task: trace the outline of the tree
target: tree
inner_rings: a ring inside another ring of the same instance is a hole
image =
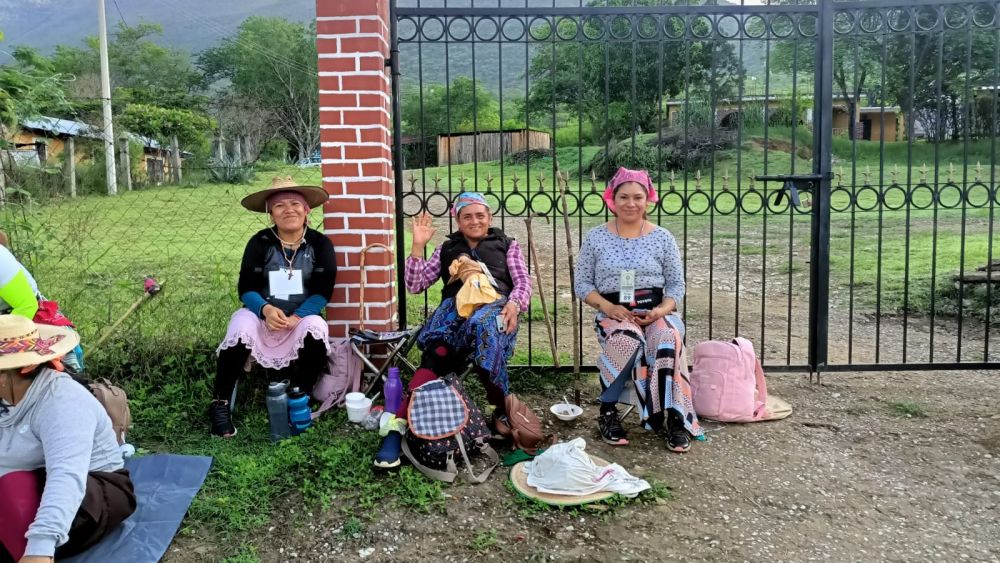
[[[833,59],[833,68],[834,96],[844,100],[849,118],[848,127],[849,138],[853,139],[856,135],[858,109],[861,105],[861,98],[880,77],[880,67],[885,36],[880,34],[866,35],[858,37],[838,37],[834,44]],[[811,75],[815,74],[816,39],[806,39],[802,41],[790,40],[777,40],[771,54],[771,64],[774,69],[789,75],[793,73]],[[864,12],[861,16],[858,25],[871,30],[877,24],[872,19],[879,18],[878,14]],[[781,35],[788,35],[791,30],[778,29],[774,32]],[[784,0],[771,3],[790,4],[795,0]],[[815,29],[802,31],[815,32]]]
[[[942,141],[949,137],[958,141],[964,129],[971,135],[990,136],[992,128],[972,114],[977,104],[976,88],[983,86],[995,86],[996,69],[994,65],[996,38],[994,29],[960,29],[951,32],[900,34],[888,41],[886,70],[887,74],[886,96],[894,101],[924,127],[928,140]],[[965,93],[967,81],[971,91],[972,99],[967,99]]]
[[[279,121],[271,108],[261,106],[253,100],[234,94],[220,96],[216,103],[213,115],[218,123],[218,129],[223,139],[239,139],[241,150],[238,160],[245,164],[255,162],[259,159],[264,146],[270,141],[278,138]]]
[[[681,95],[687,87],[710,103],[733,94],[743,74],[743,69],[730,42],[707,39],[687,42],[630,42],[614,41],[558,42],[552,47],[545,45],[538,48],[530,64],[531,89],[527,102],[529,113],[551,117],[553,107],[581,113],[580,117],[592,123],[599,139],[603,141],[655,130],[659,123],[661,101]],[[595,20],[587,19],[582,24],[584,36],[596,37],[602,34],[614,37],[628,36],[627,23],[618,19],[604,24],[610,29],[601,29]],[[680,21],[668,20],[674,34],[681,36]],[[573,22],[561,22],[562,33],[573,33]],[[540,26],[532,33],[536,37],[548,37],[548,30]],[[636,0],[611,0],[610,5],[632,5]],[[657,0],[673,4],[675,0]]]
[[[205,133],[211,130],[213,124],[211,120],[204,116],[190,111],[166,108],[142,104],[129,104],[119,118],[119,123],[128,131],[160,141],[164,145],[169,143],[175,135],[182,146],[196,144],[204,140]]]
[[[233,36],[225,38],[220,46],[202,52],[198,58],[198,65],[210,80],[228,79],[233,93],[271,111],[277,120],[278,131],[295,150],[299,158],[305,158],[319,146],[319,119],[317,56],[314,27],[287,21],[281,18],[252,16],[244,21]]]
[[[56,72],[48,60],[31,48],[18,47],[13,52],[14,63],[0,68],[0,143],[6,136],[6,129],[16,126],[20,120],[37,116],[44,113],[64,111],[70,105],[63,93],[63,86],[67,78]]]
[[[450,85],[438,84],[427,86],[422,94],[416,89],[405,89],[401,108],[402,130],[405,135],[421,136],[425,139],[433,139],[439,134],[479,131],[496,130],[500,128],[499,107],[497,99],[479,83],[474,85],[470,77],[461,76],[454,79]]]
[[[109,41],[108,54],[114,102],[119,105],[134,103],[156,105],[161,107],[204,112],[209,99],[199,93],[203,88],[203,75],[192,65],[189,54],[157,44],[154,39],[162,33],[162,26],[145,22],[132,27],[121,22]],[[69,95],[84,102],[100,98],[100,82],[99,45],[96,37],[88,37],[83,48],[57,46],[50,62],[58,73],[75,77],[69,86]],[[92,104],[94,109],[98,109],[98,104]]]

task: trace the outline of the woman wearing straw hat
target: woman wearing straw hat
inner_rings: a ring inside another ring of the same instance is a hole
[[[607,186],[603,198],[614,218],[607,223],[591,229],[583,240],[575,272],[575,294],[597,311],[595,327],[602,350],[598,363],[602,393],[598,425],[602,440],[613,445],[626,445],[628,441],[616,407],[618,398],[629,384],[634,385],[644,427],[662,434],[669,451],[686,452],[690,447],[690,437],[703,434],[692,404],[686,361],[674,361],[684,357],[680,338],[685,328],[676,312],[685,292],[683,266],[676,241],[671,233],[647,220],[647,206],[659,199],[646,171],[619,168]]]
[[[46,562],[80,553],[98,542],[135,511],[136,503],[133,487],[109,418],[104,408],[86,388],[59,370],[58,359],[79,343],[76,333],[64,327],[41,325],[18,315],[2,315],[0,319],[0,523],[0,561]]]
[[[270,187],[252,194],[242,200],[242,205],[249,210],[269,214],[273,224],[252,236],[244,251],[237,288],[243,307],[233,314],[224,339],[218,349],[217,373],[209,413],[212,435],[232,437],[237,431],[232,421],[229,400],[250,357],[263,368],[277,370],[303,392],[309,393],[326,365],[329,349],[327,323],[320,315],[331,298],[336,274],[334,247],[325,235],[308,227],[308,215],[311,209],[322,206],[328,196],[321,187],[299,185],[289,177],[275,177]]]
[[[527,310],[531,295],[530,276],[518,243],[491,225],[492,217],[488,204],[483,195],[473,192],[463,192],[456,198],[451,210],[459,229],[452,234],[425,259],[425,247],[435,233],[431,217],[426,213],[414,218],[411,253],[406,259],[404,278],[406,289],[411,293],[422,293],[440,279],[444,285],[441,293],[442,301],[417,337],[422,353],[421,364],[408,385],[410,390],[438,377],[463,370],[471,355],[475,370],[486,391],[488,401],[495,407],[494,418],[503,417],[505,408],[504,401],[509,391],[507,363],[514,350],[519,314]],[[451,265],[468,256],[486,266],[499,296],[495,302],[479,305],[466,319],[457,303],[463,281],[452,276]],[[375,465],[381,468],[398,467],[402,433],[390,430],[376,456]],[[407,409],[404,403],[396,414],[403,416]]]
[[[45,299],[39,291],[35,279],[27,269],[13,254],[7,247],[8,243],[6,233],[0,231],[0,314],[13,314],[32,319],[41,324],[73,327],[73,323],[59,311],[57,303]],[[83,372],[82,351],[79,346],[62,359],[63,364],[77,374]]]

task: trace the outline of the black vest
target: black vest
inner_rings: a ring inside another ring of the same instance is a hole
[[[485,263],[498,285],[497,292],[507,297],[513,288],[513,281],[506,263],[507,252],[513,239],[506,236],[500,229],[490,228],[486,237],[480,241],[474,250],[470,248],[464,236],[459,232],[451,233],[442,245],[440,256],[440,276],[444,285],[441,295],[442,299],[453,298],[462,286],[461,280],[457,280],[453,283],[448,283],[451,277],[449,270],[451,263],[461,255],[465,254],[476,260]]]

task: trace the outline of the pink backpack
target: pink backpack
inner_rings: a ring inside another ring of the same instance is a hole
[[[324,412],[334,406],[343,406],[346,394],[360,390],[361,370],[362,372],[361,359],[351,350],[349,338],[331,338],[327,370],[320,377],[313,389],[312,396],[322,403],[312,415],[312,419],[316,419]]]
[[[763,371],[751,342],[744,338],[738,337],[731,341],[706,341],[695,346],[691,376],[691,384],[694,407],[699,417],[728,422],[753,422],[767,417],[767,389]]]

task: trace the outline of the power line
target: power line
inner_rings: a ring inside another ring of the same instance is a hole
[[[272,61],[311,76],[315,75],[315,71],[299,65],[297,62],[282,55],[264,46],[248,40],[240,38],[238,34],[230,38],[235,43],[267,58]],[[226,39],[230,31],[208,18],[188,10],[174,1],[174,7],[194,19],[199,21],[205,26],[216,32],[222,39]]]
[[[113,2],[118,13],[123,24],[127,27],[128,25],[126,21],[118,4],[117,0],[113,0]]]

